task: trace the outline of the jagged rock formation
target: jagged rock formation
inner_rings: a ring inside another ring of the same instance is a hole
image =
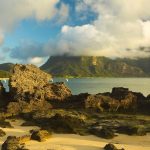
[[[15,65],[12,71],[12,74],[10,78],[10,88],[11,100],[8,106],[8,111],[15,114],[21,112],[29,112],[33,110],[43,109],[47,109],[53,107],[46,101],[55,100],[60,100],[62,101],[68,97],[71,96],[71,91],[63,84],[65,83],[50,83],[51,75],[46,73],[42,71],[37,67],[33,65],[22,65],[16,64],[18,65]],[[15,110],[13,109],[15,106]]]
[[[47,132],[49,131],[44,130],[40,130],[38,131],[33,131],[32,135],[31,136],[31,140],[35,140],[41,142],[47,141],[45,140],[51,137],[51,133]]]
[[[18,139],[16,138],[18,137],[12,136],[8,136],[6,141],[2,144],[2,148],[0,149],[5,150],[25,150],[24,146],[23,146],[20,144]]]

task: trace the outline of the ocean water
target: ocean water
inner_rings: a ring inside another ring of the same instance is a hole
[[[98,77],[100,78],[72,78],[68,79],[68,81],[64,78],[55,78],[54,77],[53,82],[65,82],[65,83],[71,90],[73,94],[86,93],[94,94],[106,92],[111,92],[112,88],[115,87],[123,87],[128,88],[133,91],[136,92],[140,92],[144,94],[146,97],[149,93],[150,95],[150,78],[102,78]],[[8,81],[4,82],[5,81],[1,81],[3,84],[7,92],[9,91]]]
[[[71,89],[73,94],[85,93],[87,92],[91,94],[95,94],[105,92],[111,92],[112,88],[115,87],[123,87],[128,88],[133,91],[136,92],[140,92],[144,94],[146,97],[149,93],[150,95],[150,78],[104,78],[98,77],[100,78],[74,78],[68,79],[68,83],[65,78],[54,78],[54,82],[65,82],[66,85]]]

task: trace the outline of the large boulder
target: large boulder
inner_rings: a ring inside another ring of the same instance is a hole
[[[37,67],[33,65],[22,65],[16,64],[18,65],[15,65],[12,71],[12,74],[10,78],[10,91],[12,95],[14,100],[17,101],[21,100],[28,101],[32,98],[33,98],[32,96],[35,92],[37,87],[38,89],[42,88],[48,83],[52,76],[42,71]]]
[[[16,114],[22,112],[30,112],[34,110],[42,109],[46,109],[52,108],[51,104],[50,103],[46,101],[52,100],[50,101],[55,100],[55,101],[59,100],[64,101],[62,100],[66,99],[72,95],[71,92],[67,86],[63,83],[50,83],[51,75],[46,73],[42,71],[37,67],[33,65],[22,65],[16,64],[12,70],[12,76],[11,74],[9,85],[10,83],[10,89],[11,99],[9,104],[7,107],[8,112],[11,113]],[[12,109],[15,107],[17,109]]]
[[[115,137],[114,131],[111,129],[107,127],[93,127],[90,131],[91,133],[99,137],[107,139],[111,139]]]
[[[47,130],[49,131],[53,131],[57,133],[76,133],[83,134],[79,131],[87,130],[86,125],[87,118],[86,115],[83,114],[75,111],[57,110],[59,109],[55,110],[51,110],[44,112],[35,112],[32,117],[34,122],[36,122],[36,124],[42,128]]]
[[[108,96],[104,96],[104,95],[99,94],[97,95],[89,95],[85,101],[85,108],[92,109],[102,112],[105,111],[116,111],[119,105],[120,105],[119,101],[116,100]]]
[[[104,148],[104,150],[124,150],[124,148],[120,149],[119,149],[114,145],[110,143],[108,144],[106,144]]]
[[[129,89],[127,88],[119,87],[115,87],[112,89],[111,96],[111,97],[116,98],[114,99],[120,100],[124,99],[127,94],[129,93]]]
[[[124,125],[119,127],[118,128],[118,132],[121,133],[131,135],[143,136],[146,135],[146,130],[144,126],[137,125],[139,126],[131,125]]]
[[[23,146],[20,144],[18,139],[16,138],[18,137],[12,136],[8,136],[6,140],[2,145],[2,146],[1,150],[25,150],[24,146]]]
[[[47,141],[45,140],[51,137],[51,133],[47,132],[49,131],[44,130],[40,130],[38,131],[33,131],[32,136],[31,134],[31,139],[34,140],[41,142]]]
[[[1,128],[0,130],[0,137],[2,137],[6,135],[6,134]]]

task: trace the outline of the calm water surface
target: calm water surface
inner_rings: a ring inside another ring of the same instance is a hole
[[[115,87],[124,87],[128,88],[133,91],[138,92],[142,92],[146,97],[149,93],[150,95],[150,78],[74,78],[68,79],[68,81],[64,78],[54,78],[54,81],[52,82],[65,82],[66,85],[71,89],[73,94],[85,93],[87,92],[91,94],[95,94],[105,92],[111,92],[112,88]],[[5,87],[7,91],[9,91],[8,82],[9,81],[5,82],[2,81],[2,82]]]
[[[64,78],[54,78],[54,82],[65,82],[72,91],[73,94],[76,94],[88,92],[88,93],[93,94],[104,92],[111,92],[112,88],[115,87],[124,87],[128,88],[133,91],[137,92],[141,92],[145,95],[146,95],[150,94],[150,78],[76,78],[68,79],[68,83]]]

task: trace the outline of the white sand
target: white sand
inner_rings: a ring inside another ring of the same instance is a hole
[[[26,147],[30,149],[31,150],[103,150],[103,148],[106,144],[110,142],[114,144],[119,148],[125,148],[125,150],[150,150],[150,134],[146,136],[134,136],[120,135],[111,140],[107,140],[96,137],[91,135],[92,136],[83,136],[68,134],[54,134],[52,137],[45,142],[30,141],[26,143]],[[0,138],[0,145],[3,143],[8,135],[12,135],[18,136],[27,135],[31,129],[34,129],[38,127],[22,127],[19,125],[23,122],[21,121],[17,121],[12,123],[12,125],[15,127],[11,129],[5,128],[6,129],[2,129],[7,133],[7,136],[6,136],[2,138]]]

